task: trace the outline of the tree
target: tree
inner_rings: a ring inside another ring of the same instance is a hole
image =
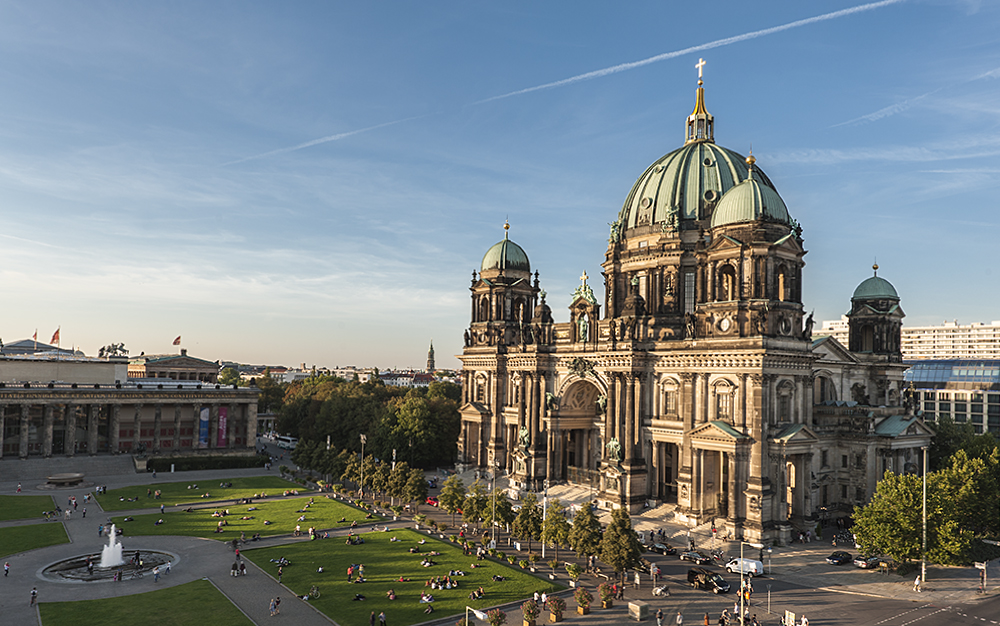
[[[531,549],[531,540],[540,538],[542,522],[542,513],[538,504],[537,495],[532,492],[526,492],[521,499],[521,508],[518,512],[513,522],[513,534],[517,537],[528,541],[529,553]]]
[[[278,412],[283,408],[285,393],[285,386],[272,378],[269,369],[266,368],[262,376],[254,379],[257,387],[260,391],[258,399],[258,410],[263,413],[274,412]]]
[[[463,480],[457,475],[453,475],[444,481],[439,497],[439,504],[446,512],[452,515],[452,525],[455,526],[455,515],[462,507],[465,501],[466,491]]]
[[[405,494],[406,485],[410,474],[410,466],[404,461],[395,464],[390,471],[388,483],[388,492],[390,497],[403,499]]]
[[[617,508],[612,513],[612,520],[605,532],[601,544],[600,557],[602,561],[612,567],[619,575],[624,585],[624,573],[627,569],[635,567],[641,563],[642,550],[628,514],[624,508]]]
[[[218,379],[218,384],[226,386],[239,385],[243,383],[239,372],[236,368],[230,367],[225,367],[220,373]]]
[[[876,555],[884,554],[902,563],[920,557],[922,530],[922,477],[915,475],[902,475],[887,471],[878,483],[875,493],[867,504],[855,509],[853,530],[860,550],[863,554]]]
[[[512,504],[507,496],[507,491],[503,489],[495,489],[490,493],[485,512],[484,517],[488,526],[492,527],[496,525],[506,528],[510,526],[515,518]]]
[[[602,528],[600,522],[594,514],[589,502],[581,506],[574,519],[573,524],[568,536],[569,545],[579,557],[583,558],[598,554],[601,547]]]
[[[549,504],[543,524],[541,535],[542,541],[549,545],[553,545],[556,551],[556,558],[558,561],[559,547],[567,543],[570,530],[570,525],[565,516],[567,510],[558,499],[553,499]]]
[[[472,522],[475,527],[479,527],[479,522],[486,517],[486,510],[488,503],[488,499],[485,486],[477,479],[467,492],[463,508],[463,519],[467,522]]]
[[[416,502],[416,508],[419,509],[420,504],[425,503],[428,493],[428,486],[427,481],[422,470],[415,468],[411,469],[404,490],[404,499],[409,502]]]
[[[388,489],[389,483],[390,468],[389,464],[380,459],[375,465],[369,483],[376,492],[384,497]]]

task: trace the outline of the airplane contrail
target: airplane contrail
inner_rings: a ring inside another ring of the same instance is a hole
[[[634,62],[624,63],[560,80],[519,90],[473,102],[469,106],[474,106],[529,93],[558,87],[622,72],[695,52],[721,47],[820,22],[868,11],[904,2],[908,0],[882,0],[795,21],[785,24],[717,40],[707,43],[661,54]],[[273,155],[287,153],[320,144],[335,141],[355,135],[428,116],[421,115],[383,123],[360,129],[327,136],[293,146],[274,150],[232,161],[223,165],[228,166]]]
[[[308,147],[320,144],[339,140],[347,137],[425,117],[429,117],[429,115],[424,115],[414,116],[393,121],[382,123],[364,128],[323,137],[289,147],[281,148],[231,161],[223,164],[223,166],[227,166],[241,163],[252,160],[299,150]]]
[[[857,6],[756,31],[726,38],[672,52],[665,53],[637,61],[625,63],[560,80],[492,97],[472,103],[477,105],[528,93],[562,86],[582,81],[601,77],[626,71],[661,61],[692,53],[724,46],[819,22],[867,11],[903,2],[907,0],[880,0],[882,1]]]

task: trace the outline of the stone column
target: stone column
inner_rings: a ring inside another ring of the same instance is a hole
[[[120,447],[120,411],[121,407],[118,403],[111,406],[111,414],[109,424],[109,451],[113,454],[118,454]]]
[[[795,423],[806,423],[805,414],[804,376],[795,376],[796,396],[795,411],[797,412]]]
[[[50,404],[44,405],[43,430],[43,448],[42,453],[45,458],[50,458],[52,455],[52,449],[54,425],[54,405]]]
[[[635,374],[628,373],[624,375],[626,380],[625,399],[625,409],[623,418],[625,423],[625,436],[622,444],[624,460],[630,465],[635,457],[635,432],[636,428],[635,383]]]
[[[213,449],[217,448],[218,421],[220,416],[218,414],[219,404],[210,404],[209,421],[208,448]]]
[[[181,425],[181,403],[175,403],[174,408],[173,435],[172,446],[172,450],[176,451],[180,449]]]
[[[75,456],[75,451],[77,439],[77,413],[76,406],[67,403],[65,407],[65,424],[64,453],[69,457]]]
[[[96,455],[98,451],[98,428],[99,406],[92,403],[88,408],[88,439],[87,443],[88,449],[88,454],[92,455]]]
[[[134,454],[139,446],[141,433],[141,415],[143,404],[138,403],[134,405],[133,432],[132,447],[131,452]]]
[[[617,436],[615,428],[615,417],[618,405],[617,392],[617,374],[611,371],[608,375],[609,381],[607,403],[605,414],[605,423],[604,444],[606,445],[612,438]]]
[[[734,451],[726,453],[728,464],[729,483],[728,488],[728,512],[727,519],[734,522],[737,519],[738,495],[740,481],[738,479],[738,474],[737,453]]]
[[[705,470],[704,450],[700,449],[695,449],[696,458],[697,476],[693,485],[695,492],[699,516],[704,512]]]
[[[0,405],[0,459],[4,458],[3,457],[4,443],[4,436],[6,416],[6,405]]]
[[[235,435],[237,431],[236,426],[236,405],[230,404],[228,408],[227,426],[226,430],[227,434],[227,449],[233,449],[235,446]]]
[[[154,405],[154,422],[153,429],[152,452],[157,454],[160,450],[160,441],[162,426],[162,403],[158,403]]]
[[[527,426],[526,421],[527,387],[526,382],[526,378],[524,374],[520,374],[518,377],[518,382],[517,386],[518,392],[518,402],[517,406],[518,418],[518,428]],[[512,440],[512,444],[516,444],[517,439],[516,438]]]
[[[246,447],[255,447],[256,443],[257,423],[257,405],[256,401],[253,401],[246,405],[246,419],[247,423],[246,430]]]
[[[30,405],[21,404],[20,421],[19,455],[22,459],[27,458],[28,454],[29,436],[29,425],[30,427],[29,417]]]

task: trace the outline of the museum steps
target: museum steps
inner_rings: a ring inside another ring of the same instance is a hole
[[[0,460],[0,481],[36,481],[44,483],[47,476],[60,473],[84,473],[87,483],[98,477],[131,474],[136,473],[135,464],[131,455],[111,455],[90,456],[82,455],[73,457],[55,456],[50,458],[32,457],[25,459],[6,457]]]

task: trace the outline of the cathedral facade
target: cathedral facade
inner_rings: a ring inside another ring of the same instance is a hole
[[[846,347],[829,338],[812,341],[812,316],[805,317],[802,301],[803,233],[770,180],[754,160],[714,143],[714,118],[706,109],[703,83],[699,78],[694,110],[685,120],[685,144],[652,163],[634,184],[612,226],[602,266],[603,300],[598,300],[585,272],[569,303],[569,322],[556,322],[525,251],[507,236],[489,249],[471,283],[471,323],[465,334],[460,461],[468,466],[507,473],[518,490],[541,490],[546,483],[565,482],[588,486],[602,506],[626,507],[632,512],[667,503],[690,525],[718,523],[749,540],[787,541],[793,531],[823,517],[841,516],[869,497],[883,471],[919,471],[920,447],[929,443],[930,432],[917,418],[904,386],[899,337],[903,313],[893,285],[876,275],[861,283],[851,300],[851,340]]]

